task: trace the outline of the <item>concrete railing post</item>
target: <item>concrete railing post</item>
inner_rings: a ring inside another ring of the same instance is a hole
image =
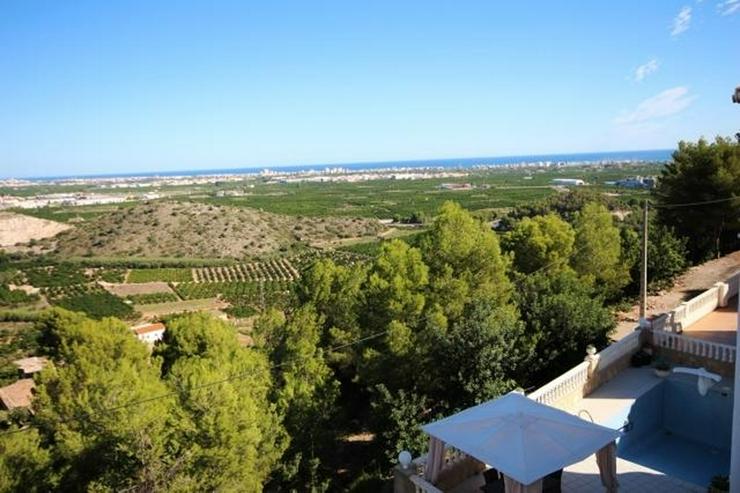
[[[728,302],[729,286],[726,282],[718,282],[713,286],[717,287],[718,295],[718,307],[723,307],[727,306]]]

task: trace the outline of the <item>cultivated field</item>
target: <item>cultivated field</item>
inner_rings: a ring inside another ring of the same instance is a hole
[[[196,268],[192,270],[192,277],[195,282],[230,282],[234,281],[241,282],[266,281],[290,281],[297,280],[299,276],[299,272],[288,259],[282,258],[263,262],[259,262],[239,264],[232,266]]]
[[[134,296],[139,295],[161,293],[172,293],[169,284],[165,282],[146,282],[148,283],[126,284],[103,284],[104,288],[113,294],[122,297]]]

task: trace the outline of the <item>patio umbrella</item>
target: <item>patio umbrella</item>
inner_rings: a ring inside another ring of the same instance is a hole
[[[618,438],[620,433],[615,430],[589,422],[568,413],[537,402],[517,393],[510,393],[498,399],[492,400],[422,427],[425,432],[495,468],[507,476],[527,485],[559,469],[582,460]]]

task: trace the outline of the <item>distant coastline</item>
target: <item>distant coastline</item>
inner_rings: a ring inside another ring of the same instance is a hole
[[[19,177],[14,179],[35,181],[52,181],[82,179],[98,179],[176,177],[220,175],[252,175],[268,170],[280,173],[290,173],[316,171],[339,168],[351,171],[358,171],[401,168],[465,168],[514,165],[561,164],[593,164],[615,162],[664,162],[670,159],[673,149],[658,149],[656,150],[623,151],[559,154],[525,155],[489,157],[438,159],[395,161],[316,164],[276,166],[255,166],[249,167],[148,172],[52,176],[36,177]],[[14,178],[8,177],[0,177],[0,181]]]

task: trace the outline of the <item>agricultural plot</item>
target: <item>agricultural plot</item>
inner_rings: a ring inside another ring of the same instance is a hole
[[[291,258],[292,264],[301,272],[308,268],[316,261],[324,259],[330,259],[340,265],[351,265],[368,260],[368,255],[358,252],[342,249],[330,250],[326,250],[311,248],[313,249],[307,249],[302,253]]]
[[[39,299],[38,295],[34,294],[28,294],[24,291],[19,289],[10,289],[6,284],[0,284],[0,307],[17,307],[37,302]]]
[[[125,298],[135,304],[139,305],[175,302],[180,300],[177,295],[171,292],[161,292],[157,293],[150,293],[130,295]]]
[[[136,313],[132,306],[120,298],[110,293],[96,284],[78,284],[74,285],[49,287],[43,291],[51,304],[73,311],[82,312],[92,318],[98,319],[109,316],[124,319],[129,319],[135,317]]]
[[[286,281],[291,282],[298,279],[300,275],[298,271],[288,259],[283,258],[268,261],[240,264],[230,266],[195,268],[192,272],[194,282],[245,282],[268,281]]]
[[[126,275],[126,270],[118,268],[101,268],[99,269],[95,269],[94,274],[95,278],[98,280],[110,283],[123,283],[125,279]]]
[[[147,319],[158,319],[164,316],[177,313],[190,312],[209,312],[218,315],[227,307],[227,303],[223,300],[212,298],[207,299],[201,299],[152,304],[140,305],[135,306],[136,310],[141,313],[142,318]]]
[[[105,289],[117,296],[124,298],[139,295],[161,293],[173,293],[168,283],[164,282],[151,282],[147,283],[123,284],[121,283],[104,285]]]
[[[86,274],[84,270],[72,264],[60,264],[26,269],[20,275],[23,284],[29,284],[35,287],[45,288],[48,287],[59,287],[87,283],[90,279]]]
[[[166,282],[188,282],[193,280],[191,269],[187,268],[155,268],[151,269],[131,269],[126,282],[130,283]]]
[[[183,300],[190,300],[214,298],[219,298],[229,303],[230,307],[225,310],[229,314],[239,318],[249,316],[269,307],[285,307],[289,305],[292,298],[292,283],[288,281],[239,282],[192,282],[175,284],[171,286]]]

